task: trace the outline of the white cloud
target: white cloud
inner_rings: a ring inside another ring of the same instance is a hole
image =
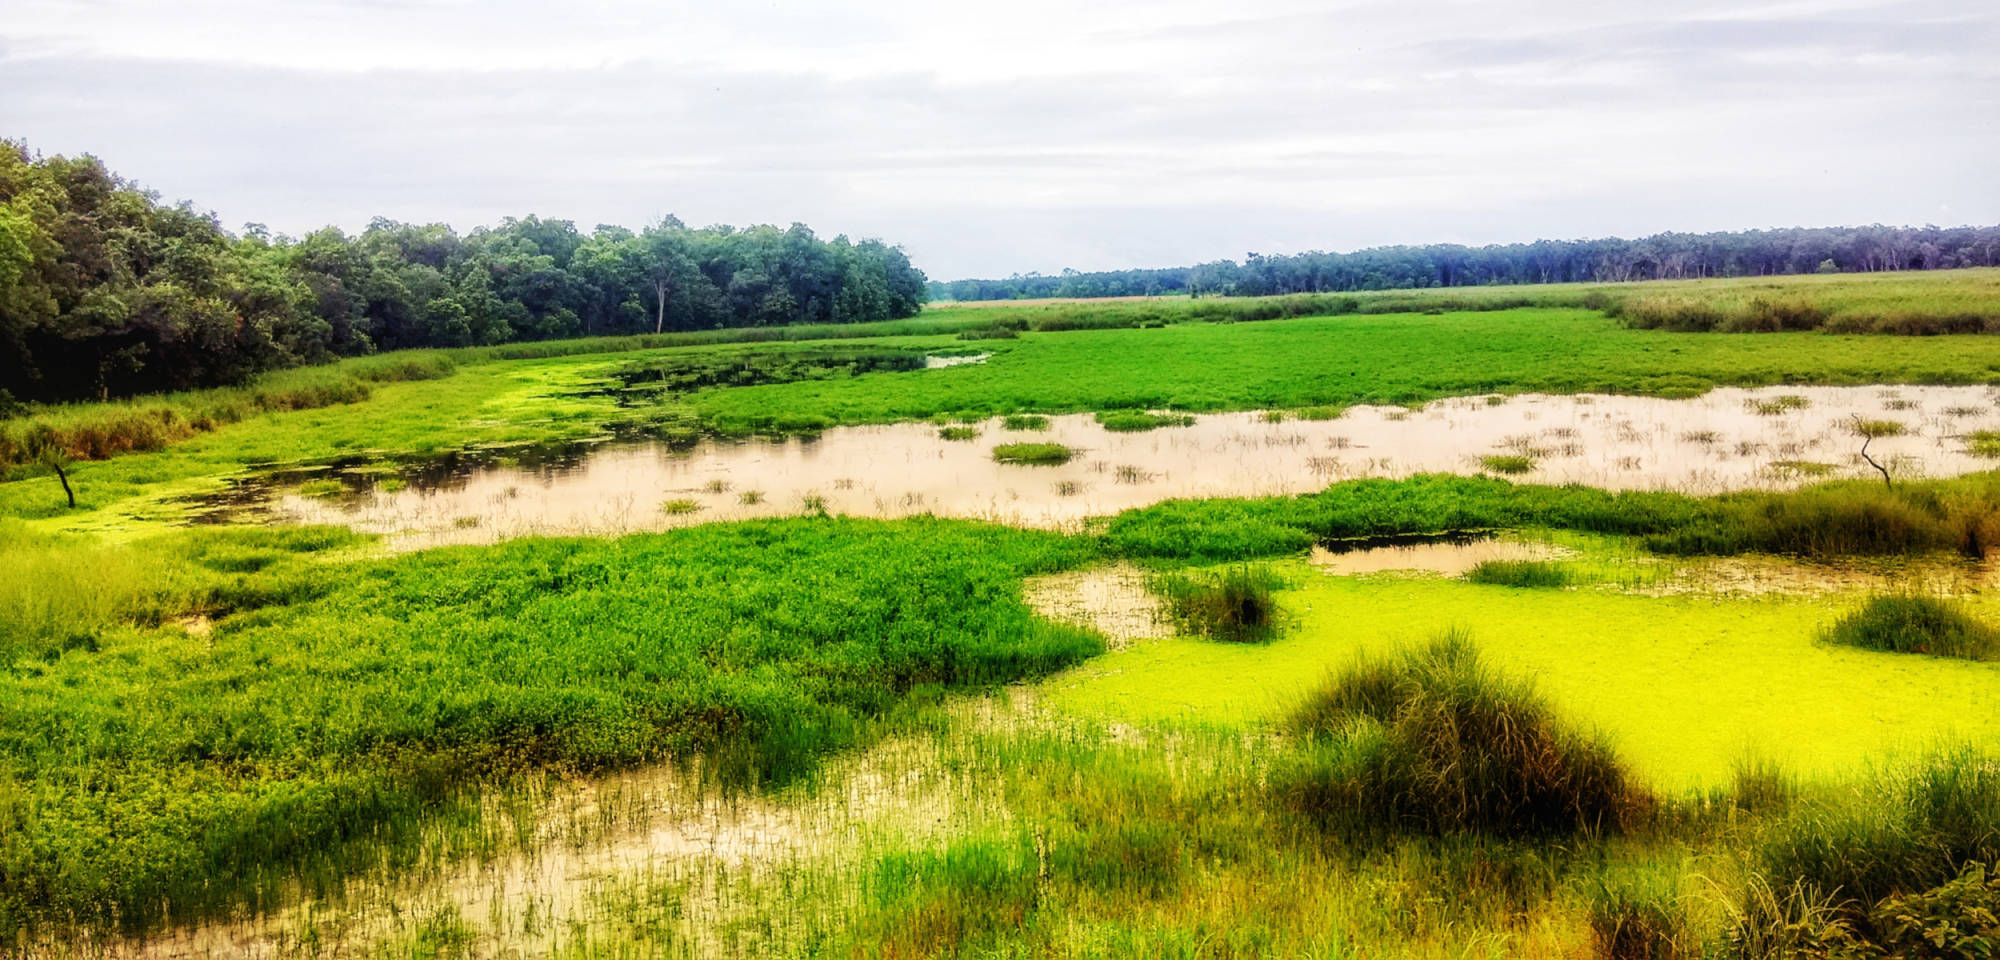
[[[524,212],[635,225],[671,211],[692,222],[806,221],[820,231],[900,240],[934,276],[1183,263],[1222,256],[1434,240],[1477,242],[1663,230],[1939,219],[2000,222],[2000,187],[1987,169],[2000,141],[2000,15],[1984,0],[1641,4],[1556,0],[1528,3],[1058,2],[661,4],[616,0],[559,5],[412,0],[272,2],[15,1],[0,34],[0,132],[50,152],[92,152],[163,193],[215,208],[227,224],[254,219],[294,233],[328,222],[357,228],[375,214],[469,226]]]

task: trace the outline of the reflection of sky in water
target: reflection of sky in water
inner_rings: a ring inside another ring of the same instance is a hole
[[[629,532],[717,520],[797,514],[815,496],[833,513],[887,517],[931,513],[1054,528],[1171,498],[1300,493],[1357,477],[1399,477],[1422,472],[1478,473],[1483,455],[1519,453],[1533,458],[1535,468],[1512,478],[1523,482],[1580,483],[1614,489],[1669,489],[1696,493],[1793,486],[1809,478],[1786,464],[1830,464],[1834,476],[1871,476],[1845,423],[1855,416],[1899,420],[1911,433],[1873,442],[1869,452],[1909,477],[1953,475],[1992,465],[1964,454],[1960,434],[2000,426],[1988,387],[1791,387],[1754,390],[1722,389],[1691,401],[1609,396],[1519,396],[1495,404],[1482,397],[1439,401],[1418,410],[1357,406],[1337,420],[1266,422],[1254,412],[1202,416],[1194,426],[1127,434],[1106,432],[1087,415],[1053,417],[1047,431],[1006,431],[989,419],[972,441],[943,441],[932,423],[839,428],[807,441],[706,441],[685,452],[652,445],[608,446],[572,468],[541,470],[502,467],[483,470],[446,487],[367,493],[327,502],[286,495],[279,512],[290,520],[344,524],[391,535],[401,549],[536,534]],[[1080,452],[1063,466],[1002,465],[990,459],[995,444],[1022,441],[1063,443]],[[1759,414],[1748,401],[1783,395],[1805,396],[1807,407]],[[691,514],[667,515],[660,504],[677,498],[701,505]]]

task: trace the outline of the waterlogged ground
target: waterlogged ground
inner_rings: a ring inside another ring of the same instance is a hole
[[[379,466],[321,475],[314,485],[247,486],[236,504],[270,509],[278,518],[303,523],[335,523],[389,536],[402,549],[540,534],[615,534],[712,521],[795,514],[812,510],[880,517],[933,514],[1054,528],[1168,499],[1309,492],[1339,480],[1433,472],[1498,472],[1524,482],[1585,484],[1612,489],[1668,489],[1694,493],[1793,486],[1834,477],[1874,475],[1851,428],[1856,419],[1894,421],[1905,433],[1872,441],[1867,453],[1900,477],[1950,476],[1993,466],[1965,451],[1964,434],[2000,426],[1995,393],[1988,387],[1720,388],[1694,400],[1596,395],[1477,397],[1434,402],[1421,409],[1358,406],[1331,420],[1275,419],[1258,412],[1198,416],[1192,425],[1134,433],[1111,432],[1086,415],[1051,417],[1046,431],[1009,431],[998,418],[971,425],[976,437],[947,441],[934,424],[842,427],[808,439],[700,442],[691,449],[619,444],[531,465],[497,459],[455,470],[431,470],[389,482]],[[1078,451],[1066,465],[1040,466],[996,463],[993,447],[1012,442],[1054,442]]]

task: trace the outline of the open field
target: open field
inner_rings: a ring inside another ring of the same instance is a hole
[[[1918,956],[1944,927],[1975,950],[2000,859],[2000,665],[1988,653],[1999,618],[2000,477],[1973,451],[1999,423],[2000,339],[1642,330],[1582,304],[1590,289],[1536,291],[1577,302],[1513,303],[1507,290],[1400,292],[1332,313],[1209,323],[1202,301],[976,306],[867,329],[757,331],[396,354],[271,375],[245,388],[27,411],[0,432],[68,436],[74,509],[42,465],[17,457],[0,489],[0,955],[38,956],[1673,957]],[[1991,271],[1787,280],[1784,295],[1821,298],[1830,314],[1992,311]],[[1553,467],[1599,454],[1707,471],[1715,482],[1561,484]],[[909,498],[918,478],[1000,477],[981,503]],[[1763,296],[1749,280],[1647,286],[1728,306]],[[1392,438],[1426,431],[1443,455],[1381,464]],[[1032,484],[1039,504],[1080,504],[1054,524],[1006,513]],[[624,527],[564,526],[561,507],[645,517]],[[1250,479],[1209,490],[1191,480],[1224,459]],[[1773,387],[1698,409],[1689,399],[1723,386]]]

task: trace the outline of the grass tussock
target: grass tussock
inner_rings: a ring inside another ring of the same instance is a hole
[[[1052,443],[1013,443],[997,445],[992,452],[993,459],[1002,463],[1034,465],[1061,465],[1073,458],[1075,451],[1064,445]]]
[[[1518,560],[1490,560],[1481,562],[1465,575],[1468,582],[1522,588],[1561,588],[1569,585],[1572,578],[1562,565],[1545,561]]]
[[[2000,630],[1975,619],[1962,605],[1943,598],[1912,594],[1896,594],[1873,597],[1863,606],[1832,624],[1821,634],[1824,642],[1883,652],[1912,653],[1976,660],[2000,660]]]
[[[2000,430],[1981,430],[1964,435],[1963,439],[1967,453],[1973,456],[1991,459],[2000,459]]]
[[[1927,911],[1907,898],[1933,902],[1977,891],[1941,889],[1966,878],[1967,866],[2000,863],[2000,762],[1988,753],[1968,748],[1933,755],[1835,796],[1795,804],[1786,816],[1768,828],[1757,841],[1754,859],[1762,878],[1747,891],[1733,938],[1752,956],[1784,956],[1790,941],[1875,945],[1902,938],[1905,924]]]
[[[948,426],[940,429],[939,434],[940,438],[947,441],[970,441],[976,439],[980,434],[979,430],[970,426]]]
[[[1629,870],[1608,876],[1599,876],[1584,886],[1583,900],[1596,958],[1603,960],[1680,960],[1702,956],[1700,938],[1688,928],[1687,911],[1676,875],[1661,870]]]
[[[1003,429],[1010,431],[1044,431],[1050,428],[1050,421],[1047,416],[1035,414],[1011,414],[1004,417],[1002,423]]]
[[[1194,425],[1195,419],[1192,414],[1158,413],[1142,411],[1114,411],[1097,413],[1096,422],[1106,430],[1114,432],[1140,432],[1169,427],[1181,427]]]
[[[1286,585],[1282,577],[1266,566],[1241,565],[1211,574],[1184,572],[1166,573],[1153,578],[1149,588],[1162,597],[1167,611],[1180,631],[1224,642],[1252,643],[1270,640],[1278,626],[1281,615],[1273,594]]]
[[[1296,762],[1273,778],[1279,800],[1325,828],[1349,837],[1404,832],[1442,834],[1470,831],[1517,836],[1619,832],[1634,822],[1650,801],[1605,743],[1567,726],[1528,684],[1501,676],[1484,663],[1465,634],[1453,631],[1401,655],[1358,661],[1311,696],[1290,721],[1291,729],[1305,741]]]

